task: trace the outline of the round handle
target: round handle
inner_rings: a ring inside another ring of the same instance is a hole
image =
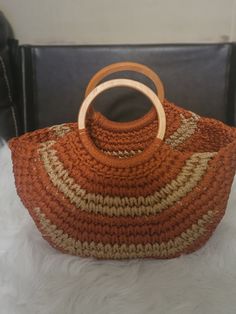
[[[93,100],[100,94],[104,91],[116,87],[129,87],[139,91],[148,97],[153,104],[157,112],[159,123],[159,128],[157,134],[157,138],[162,140],[164,138],[166,127],[166,119],[165,112],[161,103],[159,99],[155,93],[151,89],[145,85],[139,82],[133,80],[127,79],[114,79],[106,82],[99,85],[89,93],[89,94],[84,100],[81,106],[78,117],[78,128],[81,134],[86,133],[85,126],[86,114],[89,107]]]
[[[127,71],[132,71],[140,73],[146,76],[153,81],[154,85],[155,85],[157,94],[161,102],[163,102],[164,98],[164,87],[162,82],[158,75],[152,70],[148,67],[142,64],[131,62],[117,62],[119,63],[114,63],[107,66],[103,68],[95,74],[89,82],[86,89],[85,96],[85,97],[100,83],[102,79],[111,74],[116,72]]]

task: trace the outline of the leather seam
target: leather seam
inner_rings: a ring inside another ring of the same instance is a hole
[[[21,51],[22,67],[21,66],[22,83],[22,89],[23,107],[23,116],[24,132],[27,132],[27,117],[26,100],[26,87],[25,70],[25,53],[23,48]]]
[[[5,84],[7,88],[8,93],[8,98],[11,104],[10,108],[11,108],[12,119],[13,121],[15,131],[15,135],[18,136],[18,128],[17,123],[15,110],[14,106],[13,99],[11,92],[11,90],[9,82],[7,75],[6,67],[3,59],[1,55],[0,58],[0,62],[2,67]]]

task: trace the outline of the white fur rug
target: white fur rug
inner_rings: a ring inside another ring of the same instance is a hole
[[[98,261],[90,259],[83,259],[62,254],[53,249],[41,237],[29,215],[17,196],[15,189],[9,150],[6,146],[0,149],[0,314],[100,314],[170,314],[212,314],[236,314],[236,179],[232,189],[226,215],[209,242],[199,251],[194,254],[167,261],[150,260],[116,261]]]

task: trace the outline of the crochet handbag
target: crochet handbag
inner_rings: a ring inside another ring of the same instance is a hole
[[[117,63],[100,70],[89,84],[79,112],[78,123],[67,123],[46,128],[27,133],[8,142],[12,152],[13,167],[17,192],[45,239],[54,247],[64,252],[85,257],[94,257],[104,259],[151,258],[171,258],[197,250],[208,240],[224,215],[236,167],[236,129],[228,126],[216,120],[203,117],[183,109],[164,99],[164,89],[159,77],[147,67],[133,63]],[[152,102],[153,107],[145,116],[134,121],[124,123],[111,121],[92,109],[90,105],[98,95],[106,90],[120,86],[125,86],[140,91]],[[153,80],[157,88],[159,96],[142,83],[128,79],[118,79],[110,80],[96,86],[107,74],[122,70],[129,70],[141,72]]]

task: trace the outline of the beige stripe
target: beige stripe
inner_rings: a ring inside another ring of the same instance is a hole
[[[191,111],[192,116],[189,118],[185,118],[183,114],[180,114],[181,121],[181,125],[173,134],[168,137],[170,138],[165,139],[165,143],[169,144],[170,145],[174,148],[178,147],[181,144],[192,135],[195,131],[197,127],[197,121],[198,121],[200,117],[194,113],[192,112]],[[135,150],[131,150],[129,151],[125,150],[121,151],[122,150],[114,151],[104,150],[102,149],[101,151],[108,155],[111,155],[116,156],[119,158],[128,158],[142,152],[142,150],[140,149],[136,151]],[[66,124],[59,124],[61,125],[56,125],[49,128],[54,131],[56,136],[61,137],[65,135],[66,133],[70,132],[71,128]]]
[[[54,131],[55,135],[59,137],[62,137],[67,133],[71,131],[70,125],[69,127],[67,124],[61,124],[59,125],[55,125],[49,128],[50,130]]]
[[[117,156],[115,157],[122,158],[128,158],[133,156],[137,154],[142,152],[142,150],[139,150],[141,149],[135,151],[135,150],[126,151],[128,150],[119,151],[121,150],[116,151],[112,151],[106,150],[101,149],[102,152],[108,155]]]
[[[181,125],[174,133],[169,136],[169,138],[165,139],[165,143],[175,148],[177,147],[194,134],[194,133],[197,128],[197,121],[198,121],[200,117],[194,113],[191,112],[192,116],[189,118],[185,118],[182,113],[180,115],[181,121]],[[129,151],[124,150],[124,151],[119,150],[119,151],[102,150],[105,154],[110,155],[116,156],[119,158],[127,158],[137,154],[138,153],[143,152],[140,149],[136,151],[133,150]]]
[[[85,257],[92,256],[97,258],[114,259],[139,258],[146,257],[155,257],[164,258],[173,256],[173,255],[181,253],[190,246],[198,239],[202,236],[205,235],[208,230],[206,225],[213,222],[214,217],[216,216],[217,212],[209,211],[198,220],[196,224],[194,224],[188,229],[180,235],[166,242],[142,245],[143,244],[133,245],[135,244],[128,245],[124,244],[120,245],[116,244],[114,245],[91,242],[91,243],[79,241],[71,237],[66,233],[55,225],[41,212],[40,208],[35,208],[34,210],[40,222],[41,231],[44,236],[47,236],[54,245],[68,253]]]
[[[209,160],[217,153],[195,153],[186,161],[185,165],[181,170],[177,177],[158,191],[151,195],[144,197],[143,196],[135,197],[103,196],[100,194],[89,193],[79,185],[75,181],[64,167],[62,162],[58,158],[56,150],[50,147],[56,142],[52,141],[49,141],[41,144],[39,151],[45,169],[55,187],[67,197],[76,207],[86,211],[111,216],[129,216],[127,215],[136,216],[157,214],[175,203],[185,196],[195,188],[207,170]]]
[[[175,148],[184,142],[187,138],[191,137],[197,128],[197,121],[199,120],[199,116],[191,112],[192,116],[190,118],[186,118],[181,114],[180,113],[181,121],[181,125],[170,137],[165,140],[165,143],[170,145],[174,148]]]

